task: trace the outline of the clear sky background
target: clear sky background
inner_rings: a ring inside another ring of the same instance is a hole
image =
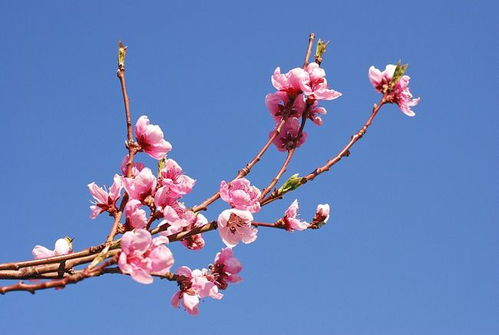
[[[162,127],[174,150],[170,153],[197,182],[194,192],[185,198],[187,206],[197,204],[216,190],[221,179],[230,179],[258,150],[274,123],[264,105],[264,95],[273,91],[269,77],[277,65],[286,71],[301,64],[309,31],[332,41],[323,64],[332,87],[344,94],[340,99],[323,103],[329,112],[322,127],[308,126],[309,137],[285,175],[308,173],[337,152],[363,123],[379,98],[366,77],[370,65],[381,68],[400,59],[409,64],[412,93],[422,98],[414,118],[405,117],[394,105],[383,109],[365,138],[354,147],[351,155],[328,173],[266,208],[256,217],[262,221],[277,219],[295,198],[299,199],[302,218],[310,218],[319,202],[332,204],[332,221],[320,231],[294,232],[260,229],[257,242],[234,249],[243,264],[243,282],[228,288],[222,301],[207,299],[200,305],[201,315],[193,317],[168,305],[177,286],[157,279],[153,285],[142,285],[125,276],[108,276],[88,280],[60,291],[14,292],[0,297],[0,334],[78,334],[101,333],[140,334],[416,334],[499,334],[498,120],[498,6],[492,1],[299,1],[79,1],[1,1],[0,6],[0,126],[2,149],[0,169],[1,262],[30,259],[34,244],[52,245],[58,237],[73,236],[75,250],[102,243],[111,225],[108,216],[90,221],[87,183],[110,184],[124,154],[125,125],[119,83],[115,75],[117,41],[121,39],[128,45],[127,76],[134,122],[143,113]],[[205,267],[223,245],[216,233],[208,233],[206,249],[192,253],[177,244],[171,246],[178,266]],[[249,177],[254,184],[264,188],[285,157],[273,148]],[[218,201],[206,214],[212,220],[226,205]],[[147,165],[154,162],[142,156]]]

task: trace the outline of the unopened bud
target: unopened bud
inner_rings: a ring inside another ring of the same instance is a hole
[[[310,227],[312,229],[318,229],[327,223],[329,216],[330,212],[330,208],[329,204],[318,204],[317,209],[311,224]]]

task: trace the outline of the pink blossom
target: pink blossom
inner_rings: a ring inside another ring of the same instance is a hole
[[[271,79],[274,87],[278,90],[287,92],[290,97],[294,97],[301,93],[305,94],[310,100],[330,100],[338,98],[341,94],[341,93],[328,88],[327,80],[325,78],[325,72],[317,63],[313,62],[308,64],[305,70],[301,68],[294,68],[285,74],[281,74],[279,66],[274,72]]]
[[[203,226],[209,222],[204,215],[186,209],[183,204],[178,202],[170,206],[166,206],[163,211],[164,219],[159,225],[160,226],[167,225],[167,229],[160,233],[162,235],[166,237],[183,231],[187,231]],[[181,240],[181,243],[189,249],[194,250],[198,250],[204,248],[205,242],[201,234],[196,234]]]
[[[176,273],[179,277],[178,282],[180,290],[174,294],[171,300],[171,304],[174,308],[178,308],[181,303],[188,313],[192,315],[199,315],[199,303],[201,298],[210,297],[216,299],[222,299],[223,295],[218,292],[218,287],[207,278],[207,274],[205,270],[191,270],[188,266],[183,266],[178,269]]]
[[[215,262],[211,269],[212,274],[214,278],[214,283],[221,289],[226,289],[229,283],[236,283],[241,281],[243,279],[237,275],[242,269],[242,266],[240,262],[237,258],[233,257],[233,253],[231,248],[224,248],[218,253],[215,258]]]
[[[142,204],[139,200],[133,199],[128,201],[125,207],[126,217],[130,225],[134,228],[145,228],[147,224],[147,218],[145,210],[141,208]]]
[[[168,236],[180,232],[184,230],[184,228],[189,227],[194,220],[196,220],[196,216],[194,212],[187,210],[183,204],[178,202],[176,202],[171,205],[165,206],[163,212],[164,220],[158,226],[168,225],[168,229],[162,232],[161,235]]]
[[[251,224],[253,221],[252,213],[246,210],[227,209],[220,214],[217,221],[219,233],[224,243],[229,247],[234,247],[241,241],[246,244],[248,244],[256,240],[257,236],[257,230]]]
[[[289,231],[299,230],[300,231],[307,229],[310,225],[308,223],[297,218],[297,214],[299,206],[298,207],[298,202],[299,201],[295,200],[293,202],[285,212],[285,214],[282,220],[283,223],[286,229]]]
[[[310,80],[309,75],[304,69],[300,68],[295,68],[291,70],[285,74],[281,74],[279,66],[277,67],[274,72],[271,78],[272,83],[274,87],[278,90],[285,91],[292,96],[296,95],[301,91],[307,90],[311,89],[308,86]]]
[[[325,78],[325,72],[317,63],[313,62],[307,65],[306,70],[309,75],[309,83],[303,88],[303,93],[313,100],[332,100],[338,98],[343,94],[334,90],[328,88],[327,80]]]
[[[116,200],[120,197],[120,192],[122,188],[122,184],[121,177],[116,174],[113,179],[113,183],[109,190],[109,192],[102,188],[98,186],[93,182],[87,185],[91,194],[94,199],[93,204],[90,208],[91,212],[90,218],[94,219],[101,213],[109,210],[115,207]]]
[[[133,162],[132,168],[132,172],[131,177],[135,176],[144,168],[144,164],[139,162]],[[127,176],[127,164],[129,157],[129,155],[125,155],[122,161],[121,166],[121,171],[123,175],[123,176]]]
[[[318,114],[323,115],[327,114],[327,110],[323,107],[319,107],[317,101],[314,101],[308,108],[308,118],[317,125],[320,126],[323,124],[321,117]]]
[[[195,184],[195,180],[186,175],[182,173],[182,168],[178,165],[176,161],[172,159],[166,159],[164,168],[160,172],[158,181],[160,185],[165,187],[169,194],[169,197],[174,198],[175,200],[187,194],[191,191]]]
[[[188,237],[180,241],[183,245],[189,249],[194,250],[199,250],[205,247],[205,241],[200,233]],[[200,214],[196,214],[191,211],[186,212],[192,217],[188,218],[190,224],[182,230],[184,231],[193,229],[201,227],[207,224],[209,222],[204,215]]]
[[[415,114],[410,108],[419,104],[420,98],[414,98],[409,88],[409,83],[410,77],[406,75],[402,76],[388,93],[387,98],[388,102],[397,104],[403,113],[409,116],[414,116]],[[368,77],[373,86],[378,92],[383,93],[388,89],[396,68],[396,66],[392,64],[388,64],[383,72],[373,66],[369,67]]]
[[[307,106],[303,94],[298,94],[293,100],[290,107],[290,100],[287,93],[284,91],[277,91],[277,92],[269,94],[265,97],[265,104],[275,120],[278,122],[284,117],[301,117],[302,114]]]
[[[72,252],[72,239],[68,237],[64,237],[66,238],[61,238],[56,241],[54,250],[51,250],[41,245],[37,245],[33,248],[32,253],[35,259],[39,259],[68,254]]]
[[[303,132],[298,140],[296,139],[298,135],[300,127],[300,124],[297,118],[293,117],[289,117],[283,125],[279,134],[273,141],[279,151],[287,151],[301,146],[305,141],[307,137],[307,133]],[[269,133],[269,137],[272,136],[273,132]]]
[[[190,236],[181,240],[181,244],[185,246],[187,248],[191,250],[199,250],[205,247],[205,241],[201,234],[196,234],[191,236]]]
[[[131,199],[136,199],[142,202],[148,195],[154,195],[155,188],[157,183],[156,178],[152,173],[150,169],[146,167],[141,170],[138,175],[132,178],[123,178],[123,185],[126,191]]]
[[[161,129],[158,125],[152,125],[149,120],[147,116],[143,115],[138,120],[135,127],[135,130],[138,144],[141,146],[142,150],[148,154],[152,157],[159,160],[163,158],[172,148],[171,144],[164,139],[164,135]]]
[[[178,202],[178,199],[175,194],[171,192],[171,191],[168,187],[164,186],[158,189],[155,193],[154,198],[154,203],[157,209],[160,210],[164,210],[166,207],[173,206]]]
[[[118,264],[122,272],[130,275],[136,281],[143,284],[149,284],[153,282],[152,272],[162,274],[168,271],[173,264],[174,260],[172,253],[164,244],[168,242],[167,238],[160,236],[153,239],[150,233],[144,229],[137,229],[125,233],[121,240],[121,247],[122,251],[120,254]]]
[[[253,213],[259,212],[260,208],[259,198],[261,194],[260,190],[256,186],[251,186],[250,181],[245,178],[238,178],[228,183],[225,181],[221,182],[219,191],[221,196],[222,200],[226,201],[230,206],[234,208],[243,210],[247,210]]]
[[[168,206],[174,206],[178,199],[191,191],[195,183],[195,180],[183,174],[180,166],[172,159],[167,159],[164,163],[165,165],[159,173],[158,184],[160,187],[156,192],[154,201],[157,208],[162,209]]]

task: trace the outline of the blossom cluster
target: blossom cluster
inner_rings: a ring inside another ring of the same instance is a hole
[[[283,121],[285,122],[273,142],[279,151],[286,151],[302,145],[305,141],[307,137],[307,133],[303,131],[301,124],[300,119],[307,118],[317,125],[322,125],[322,118],[319,116],[328,113],[324,107],[319,106],[319,100],[332,100],[341,96],[341,93],[329,88],[327,83],[325,71],[317,63],[313,62],[308,64],[305,68],[295,68],[284,74],[282,74],[279,67],[276,68],[271,78],[273,85],[277,91],[269,94],[265,97],[265,102],[267,107],[277,124]],[[272,136],[274,132],[271,132],[269,136]]]
[[[210,265],[208,269],[198,269],[192,270],[186,266],[180,267],[176,272],[179,289],[173,296],[171,300],[172,306],[177,308],[181,304],[189,314],[196,315],[200,312],[198,306],[201,298],[209,297],[219,300],[224,296],[218,290],[225,290],[229,283],[237,283],[243,279],[237,274],[242,270],[242,266],[238,259],[233,256],[232,248],[226,248],[217,253],[214,264]]]
[[[388,102],[397,104],[401,111],[408,116],[415,116],[415,114],[411,108],[419,104],[420,98],[414,98],[409,88],[409,83],[410,77],[406,75],[401,76],[396,83],[392,83],[392,82],[397,66],[389,63],[382,72],[373,66],[369,68],[368,76],[371,83],[376,90],[381,93],[387,93],[387,100]]]

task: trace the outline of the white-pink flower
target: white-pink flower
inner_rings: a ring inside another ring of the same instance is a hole
[[[419,104],[420,98],[414,98],[409,88],[409,83],[410,77],[404,74],[388,92],[387,99],[388,102],[397,104],[403,113],[409,116],[414,116],[415,114],[410,108]],[[396,68],[396,65],[388,64],[383,72],[373,66],[369,67],[368,77],[373,86],[378,92],[383,93],[388,90]]]
[[[226,201],[231,207],[242,210],[247,210],[253,213],[259,212],[260,208],[259,198],[261,194],[260,190],[256,186],[251,186],[250,181],[245,178],[238,178],[228,183],[225,181],[221,182],[219,191],[221,196],[222,200]]]
[[[115,206],[116,201],[120,196],[120,192],[122,188],[122,181],[119,175],[115,174],[112,185],[109,189],[109,193],[105,188],[98,187],[94,182],[88,184],[88,188],[95,201],[92,201],[93,205],[90,206],[91,212],[90,217],[94,220],[101,212],[107,211]]]
[[[122,272],[130,275],[136,281],[143,284],[149,284],[153,282],[152,272],[162,274],[168,271],[174,263],[174,259],[172,253],[164,244],[168,242],[167,238],[160,236],[153,239],[150,233],[144,229],[138,229],[124,233],[121,241],[121,252],[119,258],[118,264]]]
[[[242,270],[242,266],[239,260],[233,256],[232,248],[224,248],[216,255],[214,264],[211,269],[215,284],[221,289],[226,289],[229,283],[236,283],[241,281],[243,279],[237,274]]]
[[[142,202],[148,195],[154,195],[155,190],[157,181],[155,176],[152,173],[150,169],[146,167],[141,170],[137,176],[130,178],[123,178],[123,186],[131,199],[136,199]]]
[[[189,314],[194,315],[199,315],[199,303],[201,298],[210,297],[219,300],[223,298],[222,294],[218,292],[218,287],[211,281],[207,277],[206,270],[197,270],[199,269],[191,270],[188,266],[183,266],[178,269],[176,273],[179,277],[177,280],[181,289],[174,294],[171,300],[171,304],[174,308],[178,308],[181,303]]]
[[[185,208],[184,203],[176,202],[171,205],[165,206],[163,212],[164,220],[158,226],[168,225],[167,230],[161,232],[162,235],[167,236],[183,231],[185,228],[189,227],[198,219],[195,213]],[[203,215],[200,217],[205,219]]]
[[[282,217],[282,221],[285,227],[288,231],[292,231],[296,230],[301,231],[306,229],[309,227],[309,223],[308,223],[297,218],[298,211],[299,205],[298,207],[298,202],[299,201],[295,200],[293,202],[285,212],[285,214],[283,218]]]
[[[319,204],[317,207],[316,212],[313,219],[311,224],[311,228],[317,229],[326,224],[329,218],[330,214],[330,208],[329,204]]]
[[[257,229],[252,226],[253,218],[252,213],[246,210],[227,209],[220,214],[217,221],[218,225],[218,230],[222,240],[228,247],[234,247],[241,241],[246,244],[248,244],[256,240],[257,236]]]
[[[161,129],[158,125],[152,125],[149,120],[147,116],[143,115],[138,120],[135,127],[136,136],[138,144],[141,146],[142,150],[148,154],[152,157],[158,160],[164,158],[165,156],[172,148],[171,144],[164,139],[164,135]]]
[[[305,141],[307,137],[307,132],[302,131],[300,138],[297,139],[299,132],[300,127],[300,123],[296,117],[289,117],[283,125],[279,134],[273,141],[274,145],[276,146],[279,151],[287,151],[293,148],[297,148],[301,146]],[[273,131],[269,135],[270,138],[273,134]]]
[[[51,250],[41,245],[37,245],[33,248],[32,253],[35,259],[39,259],[68,254],[72,252],[72,239],[68,237],[64,237],[66,238],[61,238],[56,241],[55,244],[54,250]]]

